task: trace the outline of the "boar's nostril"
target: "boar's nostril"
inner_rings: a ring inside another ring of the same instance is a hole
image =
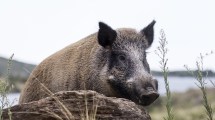
[[[146,90],[149,91],[153,91],[155,90],[151,87],[147,87]]]

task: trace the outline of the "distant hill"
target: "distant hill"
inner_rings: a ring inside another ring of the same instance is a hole
[[[33,69],[37,66],[36,65],[30,64],[25,63],[17,61],[18,60],[12,60],[11,65],[11,67],[9,67],[10,71],[10,72],[9,76],[7,74],[8,66],[8,59],[1,57],[0,58],[0,78],[1,78],[0,80],[4,80],[6,77],[9,77],[9,81],[9,83],[13,85],[14,86],[11,91],[14,92],[20,92],[23,87],[25,82],[28,78]]]
[[[187,71],[169,71],[168,76],[181,77],[193,77],[192,74],[191,74]],[[202,72],[203,74],[203,76],[211,77],[215,77],[215,73],[213,71],[209,70],[206,70]],[[161,76],[164,74],[162,72],[158,71],[152,71],[152,75],[155,76]],[[195,73],[193,74],[197,74],[197,70],[195,70],[191,72]]]
[[[10,69],[10,74],[11,72],[10,76],[24,78],[28,78],[28,77],[30,73],[29,74],[26,70],[30,70],[28,71],[30,72],[34,69],[36,65],[30,64],[25,63],[14,60],[12,61],[12,65]],[[1,57],[0,58],[0,76],[4,76],[3,77],[7,74],[8,64],[8,59]]]

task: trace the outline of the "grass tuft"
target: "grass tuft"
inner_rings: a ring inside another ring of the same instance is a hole
[[[169,87],[168,76],[168,70],[169,72],[167,65],[168,60],[167,58],[167,54],[168,50],[167,47],[168,41],[167,43],[166,37],[163,29],[162,31],[161,29],[160,34],[161,35],[159,43],[160,45],[155,52],[158,56],[161,59],[159,63],[160,63],[162,72],[163,74],[165,85],[167,100],[165,101],[167,101],[166,105],[167,115],[168,116],[164,117],[164,120],[173,120],[174,118],[174,116],[172,112],[173,112],[172,109],[172,105],[171,92]]]
[[[206,111],[205,110],[207,117],[208,120],[213,120],[213,110],[210,103],[209,102],[207,95],[206,88],[206,79],[208,74],[204,75],[206,76],[203,75],[204,67],[204,58],[210,54],[205,54],[205,55],[204,57],[201,53],[199,59],[199,60],[196,61],[197,72],[196,74],[193,72],[191,70],[186,64],[185,67],[189,73],[193,75],[197,81],[196,85],[198,86],[202,93],[203,101],[203,105]],[[212,52],[211,53],[212,55]]]
[[[45,93],[54,99],[57,103],[58,104],[62,114],[66,117],[66,120],[73,120],[74,118],[74,117],[66,106],[62,103],[58,97],[54,96],[54,93],[52,92],[42,83],[40,81],[37,77],[33,76],[37,79],[35,79],[41,86]],[[57,119],[59,119],[60,116],[59,116],[53,112],[49,111],[48,112],[48,113]],[[26,68],[25,70],[26,72],[30,73]]]
[[[9,120],[13,120],[11,119],[12,115],[12,111],[11,113],[10,108],[11,107],[13,103],[10,103],[8,97],[7,99],[7,95],[10,91],[12,87],[12,85],[10,81],[9,80],[10,73],[12,64],[12,61],[14,54],[12,54],[8,61],[7,68],[7,73],[5,78],[1,78],[0,81],[0,120],[3,120],[2,113],[3,115],[3,110],[4,108],[8,108],[8,110]]]
[[[96,98],[93,97],[93,104],[91,109],[89,108],[88,107],[88,101],[87,103],[88,99],[86,93],[84,93],[84,97],[85,107],[85,111],[82,111],[81,116],[81,120],[96,120],[97,106],[98,108],[98,101],[94,99]],[[93,96],[95,96],[94,94]]]
[[[67,107],[68,106],[66,106],[62,103],[58,97],[54,96],[54,93],[47,88],[39,79],[35,77],[37,79],[35,79],[42,87],[42,88],[46,94],[53,98],[57,103],[60,106],[58,106],[61,111],[61,112],[66,118],[66,120],[72,120],[76,119],[74,117]],[[89,111],[88,104],[87,99],[88,101],[87,97],[86,92],[84,97],[85,107],[85,111],[82,112],[80,116],[82,116],[81,119],[84,120],[96,120],[97,106],[98,103],[94,104],[94,98],[93,101],[93,106],[92,111],[94,112],[90,113]],[[58,115],[50,110],[48,109],[47,108],[47,113],[52,116],[58,120],[63,120],[63,118]],[[29,70],[25,69],[26,72],[30,73]]]

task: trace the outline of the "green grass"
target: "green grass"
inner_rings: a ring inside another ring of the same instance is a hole
[[[193,106],[189,108],[181,108],[173,107],[175,108],[174,111],[174,112],[178,115],[173,118],[176,120],[206,120],[204,119],[208,116],[205,114],[204,113],[205,111],[203,107],[201,106],[203,105],[199,105],[197,106]],[[165,110],[163,109],[158,109],[160,110],[155,110],[152,112],[150,112],[150,113],[152,120],[160,120],[165,114],[165,112],[161,112]],[[214,103],[213,106],[214,107],[215,107]],[[213,116],[215,116],[214,113]]]
[[[206,81],[207,75],[205,76],[203,75],[204,67],[204,59],[205,55],[204,57],[201,53],[199,58],[200,59],[196,61],[197,72],[196,74],[192,72],[191,71],[188,66],[185,66],[185,67],[190,74],[192,74],[195,78],[197,82],[196,86],[197,85],[198,86],[202,93],[203,101],[203,105],[205,109],[205,114],[207,115],[207,119],[209,120],[213,120],[214,116],[213,118],[213,110],[211,104],[208,99],[208,96],[206,90],[206,86],[204,86],[208,83]],[[208,55],[207,53],[206,55]]]
[[[191,89],[187,91],[182,93],[172,93],[172,100],[174,107],[174,113],[176,114],[174,117],[175,120],[205,120],[207,116],[205,113],[205,110],[203,105],[202,104],[203,102],[202,93],[200,89]],[[160,120],[166,113],[165,114],[165,109],[166,109],[164,105],[166,102],[166,96],[161,96],[157,102],[159,102],[152,105],[150,111],[149,109],[149,113],[151,116],[152,120]],[[215,88],[207,88],[206,91],[208,96],[208,100],[210,101],[212,108],[214,108],[215,110],[215,98],[214,91],[215,93]],[[213,113],[213,118],[215,115],[215,113]]]
[[[174,120],[174,117],[172,109],[173,109],[172,104],[171,92],[169,87],[168,76],[168,72],[167,61],[168,63],[167,54],[168,50],[167,49],[167,44],[168,44],[166,39],[165,34],[163,30],[160,31],[161,38],[160,36],[160,40],[159,42],[160,46],[158,47],[158,51],[156,51],[156,53],[159,57],[160,59],[160,65],[163,75],[165,84],[166,94],[167,98],[166,99],[167,103],[166,101],[166,106],[167,116],[163,118],[165,119],[163,120]]]
[[[188,66],[185,66],[188,72],[188,73],[192,74],[195,78],[197,82],[197,84],[196,84],[199,88],[201,92],[202,102],[204,109],[201,108],[201,106],[193,106],[192,109],[188,108],[185,109],[181,107],[174,109],[174,113],[178,115],[176,117],[173,113],[173,109],[172,105],[176,106],[175,105],[175,102],[181,99],[175,99],[171,94],[171,92],[169,88],[168,76],[168,72],[167,61],[168,63],[167,54],[168,50],[167,49],[167,45],[168,43],[166,39],[165,34],[163,30],[161,30],[160,35],[160,42],[159,40],[160,45],[155,53],[159,56],[160,60],[161,69],[162,71],[165,84],[166,93],[165,100],[159,100],[164,102],[161,104],[154,104],[160,107],[158,108],[152,108],[149,110],[153,111],[151,110],[155,111],[151,113],[153,119],[156,120],[156,119],[160,120],[165,114],[164,112],[159,112],[161,111],[165,111],[166,108],[167,115],[163,118],[166,120],[172,120],[176,119],[181,120],[196,120],[201,119],[214,120],[214,113],[213,109],[215,105],[212,106],[210,101],[209,100],[207,90],[205,84],[207,83],[206,80],[208,73],[204,73],[204,57],[201,53],[199,58],[200,59],[196,61],[196,64],[197,72],[192,72],[194,71],[190,70]],[[188,97],[187,101],[180,102],[180,106],[189,105],[188,101],[192,98],[188,96]],[[210,81],[213,86],[215,86],[215,84],[211,81]],[[163,105],[162,104],[166,104],[164,109]],[[205,54],[206,56],[210,54]],[[182,97],[183,99],[183,95],[181,95]],[[213,52],[209,53],[212,54]],[[157,113],[159,114],[154,114]]]
[[[9,58],[7,68],[7,73],[5,77],[0,79],[0,105],[1,103],[0,108],[0,120],[3,120],[2,113],[3,115],[3,110],[4,108],[8,108],[8,110],[9,120],[11,120],[12,114],[10,110],[10,108],[12,104],[11,102],[10,104],[8,97],[7,99],[7,95],[10,91],[12,87],[12,83],[9,80],[10,73],[11,69],[10,71],[12,64],[12,59],[14,55],[13,53],[12,56]]]

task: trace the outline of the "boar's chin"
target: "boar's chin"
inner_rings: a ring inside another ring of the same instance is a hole
[[[147,101],[141,100],[143,101],[139,101],[138,104],[140,105],[147,106],[151,104],[153,102]]]
[[[144,105],[142,106],[147,106],[153,103],[159,96],[159,94],[158,93],[155,93],[145,96],[144,95],[140,97],[140,98],[137,104]]]
[[[150,105],[152,102],[148,101],[143,100],[145,99],[139,99],[138,97],[135,99],[129,99],[139,105],[146,106]]]

